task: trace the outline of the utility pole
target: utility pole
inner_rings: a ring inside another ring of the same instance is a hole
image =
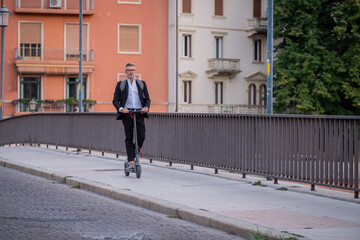
[[[273,112],[273,82],[273,0],[268,0],[268,4],[267,29],[267,114],[272,114]]]
[[[267,168],[270,174],[271,175],[273,172],[273,155],[272,132],[272,121],[271,116],[273,113],[273,76],[273,0],[268,0],[268,5],[267,28],[267,82],[267,112],[270,116],[268,130],[268,149]],[[271,180],[271,176],[265,176],[267,180]]]
[[[82,87],[83,83],[82,70],[82,60],[83,56],[82,51],[82,38],[83,20],[83,0],[79,0],[79,60],[80,58],[79,63],[79,112],[82,112]]]

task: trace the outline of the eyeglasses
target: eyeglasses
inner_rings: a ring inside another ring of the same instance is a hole
[[[134,72],[136,70],[134,69],[126,69],[126,71],[130,72]]]

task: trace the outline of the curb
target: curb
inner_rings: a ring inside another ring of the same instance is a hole
[[[125,189],[118,189],[106,184],[91,181],[76,177],[68,176],[64,176],[55,172],[51,173],[46,170],[47,169],[36,168],[23,164],[16,164],[0,160],[0,166],[9,168],[58,182],[72,187],[77,186],[81,189],[107,197],[125,202],[139,207],[158,212],[169,216],[174,217],[208,227],[227,232],[227,233],[236,235],[249,239],[254,233],[258,232],[266,236],[270,239],[284,239],[294,237],[293,235],[255,224],[251,224],[241,220],[233,219],[214,213],[205,211],[174,203],[164,200],[132,192]]]

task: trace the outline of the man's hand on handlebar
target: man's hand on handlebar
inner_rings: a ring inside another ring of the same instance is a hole
[[[122,108],[121,111],[121,113],[128,114],[126,113],[130,113],[129,112],[127,108]]]
[[[144,114],[142,113],[146,113],[150,110],[146,107],[142,108],[142,109],[141,113]]]

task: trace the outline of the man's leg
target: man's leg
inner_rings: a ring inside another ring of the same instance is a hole
[[[137,115],[137,129],[138,143],[138,147],[141,148],[144,142],[146,133],[145,122],[143,117],[142,117],[141,114]]]
[[[128,113],[127,115],[124,115],[123,121],[125,136],[126,136],[125,141],[126,149],[128,158],[128,162],[130,162],[134,161],[135,154],[134,149],[135,147],[133,143],[133,127],[134,125],[133,120]],[[132,166],[132,163],[131,164]]]

